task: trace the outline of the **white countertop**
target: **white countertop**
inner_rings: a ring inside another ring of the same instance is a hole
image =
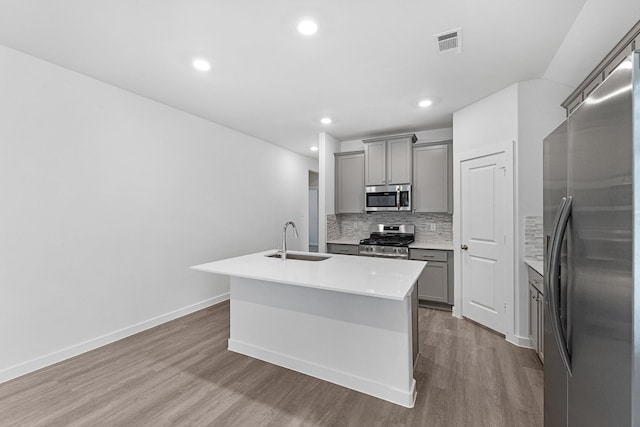
[[[191,267],[193,269],[213,273],[327,290],[397,300],[403,300],[410,292],[427,263],[423,261],[389,259],[331,254],[322,254],[292,251],[287,252],[291,254],[320,255],[331,257],[323,261],[283,260],[264,256],[277,252],[273,250],[266,251],[212,262]]]
[[[543,277],[544,273],[543,261],[525,258],[524,261],[525,263],[541,275],[542,275]]]

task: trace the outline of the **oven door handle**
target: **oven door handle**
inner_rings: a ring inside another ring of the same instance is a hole
[[[397,259],[409,259],[408,254],[405,255],[401,254],[389,254],[373,253],[369,253],[363,252],[358,254],[359,256],[376,257],[380,258]]]

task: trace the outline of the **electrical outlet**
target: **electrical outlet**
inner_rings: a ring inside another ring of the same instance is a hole
[[[427,223],[426,225],[428,230],[431,231],[436,231],[436,223]]]

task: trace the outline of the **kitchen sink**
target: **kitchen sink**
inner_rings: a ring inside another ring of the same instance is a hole
[[[288,253],[286,259],[289,260],[293,260],[316,261],[322,261],[330,258],[330,256],[315,255],[311,255],[299,254]],[[269,255],[264,255],[267,257],[277,258],[281,258],[281,254],[277,252]]]

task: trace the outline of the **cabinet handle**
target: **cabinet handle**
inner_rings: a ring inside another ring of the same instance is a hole
[[[466,245],[461,245],[461,250],[468,250],[468,246]]]

